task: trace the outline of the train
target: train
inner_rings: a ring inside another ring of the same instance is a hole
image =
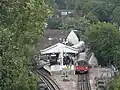
[[[75,74],[83,74],[88,73],[89,67],[88,62],[84,60],[79,60],[81,61],[77,61],[75,64]]]
[[[88,63],[87,56],[86,52],[82,52],[77,55],[77,59],[75,63],[75,74],[88,73],[89,69],[89,64]]]

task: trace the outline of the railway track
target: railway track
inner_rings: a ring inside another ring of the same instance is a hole
[[[89,81],[88,74],[80,74],[79,76],[78,74],[77,85],[77,90],[91,90],[90,83]]]
[[[61,90],[59,86],[53,81],[55,80],[52,80],[48,74],[49,73],[46,73],[41,70],[38,71],[37,69],[37,73],[41,76],[40,77],[47,86],[48,88],[48,90]]]

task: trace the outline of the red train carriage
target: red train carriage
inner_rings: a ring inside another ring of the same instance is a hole
[[[75,65],[75,74],[86,73],[88,73],[89,68],[88,64],[89,63],[83,60],[80,61],[77,61]]]

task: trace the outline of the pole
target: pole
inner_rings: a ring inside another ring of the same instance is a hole
[[[99,66],[97,70],[98,74],[97,72],[97,77],[99,77]]]
[[[63,50],[61,48],[60,54],[60,58],[61,64],[60,64],[63,68]]]

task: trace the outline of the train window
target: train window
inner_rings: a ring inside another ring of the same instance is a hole
[[[83,52],[83,53],[78,54],[78,59],[81,60],[86,60],[86,53]]]
[[[78,65],[80,65],[84,66],[88,65],[88,63],[84,61],[80,61],[79,63],[78,61]]]

